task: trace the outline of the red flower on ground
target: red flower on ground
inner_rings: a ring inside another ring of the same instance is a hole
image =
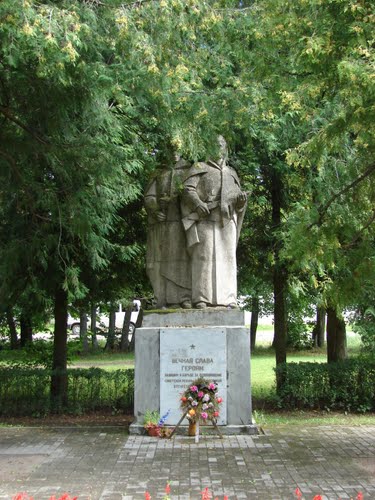
[[[297,487],[295,491],[295,494],[298,499],[302,498],[302,494],[301,490]]]
[[[208,489],[208,488],[209,487],[205,488],[203,492],[201,493],[202,495],[201,500],[209,500],[211,499],[211,495]]]
[[[165,492],[168,496],[170,493],[170,486],[168,482],[165,488]]]
[[[364,496],[363,498],[363,493],[361,492],[360,491],[357,495],[356,500],[363,500]]]
[[[55,496],[51,496],[49,500],[77,500],[78,498],[79,497],[75,497],[71,498],[68,493],[64,493],[62,496],[57,499],[56,498]]]
[[[315,495],[313,499],[314,500],[322,500],[322,496],[320,495]]]
[[[151,496],[149,492],[146,492],[145,495],[145,500],[151,500]]]

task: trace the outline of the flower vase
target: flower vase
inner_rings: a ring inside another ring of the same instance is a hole
[[[147,429],[148,433],[149,436],[154,437],[159,437],[160,435],[160,429],[157,427],[151,427]]]
[[[188,434],[188,436],[190,436],[194,437],[196,433],[196,422],[194,421],[189,421]]]

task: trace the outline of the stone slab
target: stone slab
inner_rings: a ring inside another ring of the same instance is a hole
[[[238,309],[214,308],[208,308],[203,310],[193,309],[187,310],[181,309],[177,310],[153,311],[145,311],[142,326],[145,327],[163,328],[170,327],[185,327],[208,326],[245,326],[245,312]]]
[[[227,383],[227,351],[226,328],[211,328],[168,328],[160,330],[160,414],[163,415],[169,412],[167,424],[177,424],[181,417],[180,400],[181,395],[193,381],[200,377],[205,378],[210,381],[215,381],[218,385],[218,393],[223,399],[225,403],[221,405],[218,425],[224,425],[228,422],[226,417]]]
[[[255,423],[248,425],[220,425],[219,427],[220,431],[223,436],[250,435],[259,435],[259,430],[257,424]],[[142,424],[131,423],[129,430],[130,435],[148,435]],[[200,432],[201,436],[218,436],[216,429],[211,425],[204,426],[200,425]],[[174,435],[184,436],[188,436],[188,425],[180,425]],[[174,429],[174,425],[166,425],[167,428]]]

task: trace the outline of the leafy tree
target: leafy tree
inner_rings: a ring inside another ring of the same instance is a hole
[[[97,5],[78,2],[13,2],[5,0],[0,6],[1,27],[0,32],[1,61],[0,112],[2,123],[0,135],[1,265],[2,289],[1,296],[5,298],[19,286],[31,284],[53,298],[55,319],[53,369],[66,369],[66,325],[68,298],[81,297],[87,292],[80,282],[81,267],[88,262],[93,270],[104,268],[111,245],[108,236],[115,222],[116,210],[140,192],[134,177],[139,166],[139,145],[135,146],[136,127],[130,116],[132,106],[118,85],[118,67],[112,64],[114,31],[113,10],[117,2]],[[66,377],[57,374],[52,381],[52,395],[60,402],[64,400],[66,392]]]
[[[283,54],[283,61],[292,66],[296,81],[294,88],[286,89],[283,94],[285,103],[291,112],[297,112],[308,124],[310,131],[301,143],[287,152],[287,162],[295,173],[296,183],[302,171],[305,177],[304,192],[288,214],[286,243],[284,257],[305,273],[321,297],[323,303],[329,310],[327,337],[330,361],[345,357],[345,331],[343,327],[341,313],[344,308],[358,301],[373,279],[374,195],[372,177],[375,171],[373,162],[374,144],[374,81],[372,77],[374,57],[373,32],[374,7],[371,2],[346,1],[317,2],[266,2],[262,5],[267,7],[268,30],[261,32],[265,40],[272,34],[276,50]]]

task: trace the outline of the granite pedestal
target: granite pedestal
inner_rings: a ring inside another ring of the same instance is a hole
[[[257,434],[257,426],[251,421],[250,346],[249,332],[244,323],[244,312],[239,310],[215,309],[210,308],[205,310],[178,310],[150,312],[145,313],[142,328],[137,328],[135,340],[135,370],[134,421],[130,427],[130,434],[140,434],[144,432],[143,426],[145,410],[156,410],[162,413],[170,410],[167,425],[174,426],[180,417],[179,400],[181,394],[193,380],[201,376],[210,380],[216,380],[219,387],[219,393],[224,399],[221,409],[221,416],[218,423],[223,434]],[[209,424],[201,429],[208,433],[215,429]]]

